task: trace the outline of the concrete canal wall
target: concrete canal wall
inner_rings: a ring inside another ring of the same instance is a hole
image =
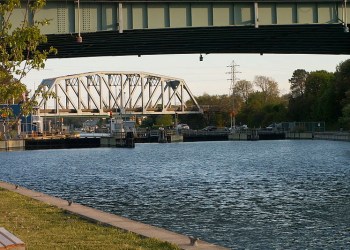
[[[20,149],[24,149],[25,145],[25,144],[24,140],[3,140],[5,141],[0,141],[0,150],[5,150]]]
[[[38,149],[54,149],[75,148],[87,148],[100,147],[100,138],[60,138],[56,139],[50,138],[52,139],[31,139],[25,140],[25,149],[31,149],[29,150]]]
[[[235,140],[239,141],[250,140],[265,140],[288,139],[303,139],[301,140],[310,139],[323,140],[346,141],[350,141],[350,132],[318,132],[314,133],[310,132],[290,132],[280,133],[253,133],[241,132],[243,133],[223,134],[193,134],[175,135],[175,134],[167,136],[165,141],[159,141],[159,137],[153,137],[157,139],[151,142],[150,137],[140,139],[138,138],[128,138],[124,139],[120,142],[114,138],[110,137],[94,138],[74,138],[42,139],[10,140],[0,141],[0,150],[29,149],[47,149],[78,148],[107,147],[135,147],[134,143],[157,142],[179,142],[208,141],[218,141]]]
[[[256,135],[255,135],[244,133],[231,133],[233,134],[228,134],[228,140],[238,140],[236,141],[244,140],[242,141],[247,140],[257,140],[260,138]]]
[[[322,140],[326,140],[343,141],[350,141],[350,133],[348,132],[324,132],[320,133],[315,133],[314,135],[314,139]]]
[[[185,137],[181,134],[174,133],[174,131],[158,130],[150,130],[152,131],[145,130],[147,131],[142,131],[137,133],[137,136],[133,139],[135,139],[135,143],[159,143],[159,142],[163,143],[168,142],[168,143],[175,142],[183,142]]]
[[[350,141],[350,133],[348,132],[314,132],[316,133],[310,132],[291,132],[275,133],[271,132],[267,133],[267,132],[263,133],[259,132],[257,135],[257,137],[253,137],[252,133],[249,133],[245,132],[243,133],[239,133],[229,134],[228,137],[229,140],[265,140],[284,139],[301,140],[312,139],[323,140],[346,141]]]
[[[313,139],[314,136],[312,132],[286,132],[285,134],[285,138],[288,139]]]
[[[127,138],[109,137],[101,137],[100,140],[100,146],[103,147],[118,147],[129,148],[133,148],[135,147],[135,143],[133,139],[134,138]]]
[[[185,134],[183,137],[183,141],[185,142],[189,142],[206,141],[227,141],[228,139],[228,135],[226,134],[206,134],[208,135],[202,134],[194,134],[188,135],[190,134]]]
[[[170,136],[170,141],[167,142],[183,142],[183,135],[177,135],[175,134]]]

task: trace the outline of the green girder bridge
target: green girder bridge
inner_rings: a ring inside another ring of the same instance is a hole
[[[348,30],[347,18],[349,11],[346,0],[203,0],[63,0],[48,0],[46,7],[36,13],[31,13],[28,18],[32,21],[46,18],[51,19],[50,24],[42,28],[42,32],[48,35],[48,44],[43,46],[55,46],[58,50],[58,54],[51,56],[60,58],[104,56],[174,54],[207,53],[256,53],[303,54],[350,54],[350,36]],[[24,9],[17,9],[13,18],[14,24],[18,24],[24,14]]]

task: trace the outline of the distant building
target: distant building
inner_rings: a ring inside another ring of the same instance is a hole
[[[25,133],[40,132],[42,131],[42,120],[43,119],[38,116],[32,114],[27,116],[21,116],[18,122],[18,124],[17,129],[11,128],[10,129],[10,124],[16,120],[17,118],[21,113],[21,104],[10,104],[12,105],[4,104],[0,104],[0,109],[10,109],[12,114],[8,116],[6,115],[1,115],[0,118],[0,134],[2,135],[3,139],[10,139],[7,137],[13,137],[15,133],[18,136]]]

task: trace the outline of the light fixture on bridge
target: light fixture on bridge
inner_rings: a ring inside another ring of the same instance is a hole
[[[80,32],[80,0],[77,0],[78,16],[78,37],[77,35],[76,42],[78,43],[82,43],[82,38]]]
[[[203,61],[203,57],[202,54],[200,54],[199,61]]]
[[[78,43],[82,43],[82,39],[81,35],[78,35],[76,38],[76,42]]]
[[[346,20],[348,20],[347,15],[347,0],[343,0],[342,11],[342,17],[344,20],[343,24],[344,28],[344,32],[347,33],[349,33],[348,21]]]

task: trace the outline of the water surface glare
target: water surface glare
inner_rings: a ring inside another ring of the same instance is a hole
[[[175,143],[167,144],[137,144],[135,149],[107,148],[0,152],[0,179],[65,199],[72,199],[79,203],[184,234],[196,236],[204,240],[234,249],[347,249],[350,245],[350,143],[329,141],[285,141]]]

